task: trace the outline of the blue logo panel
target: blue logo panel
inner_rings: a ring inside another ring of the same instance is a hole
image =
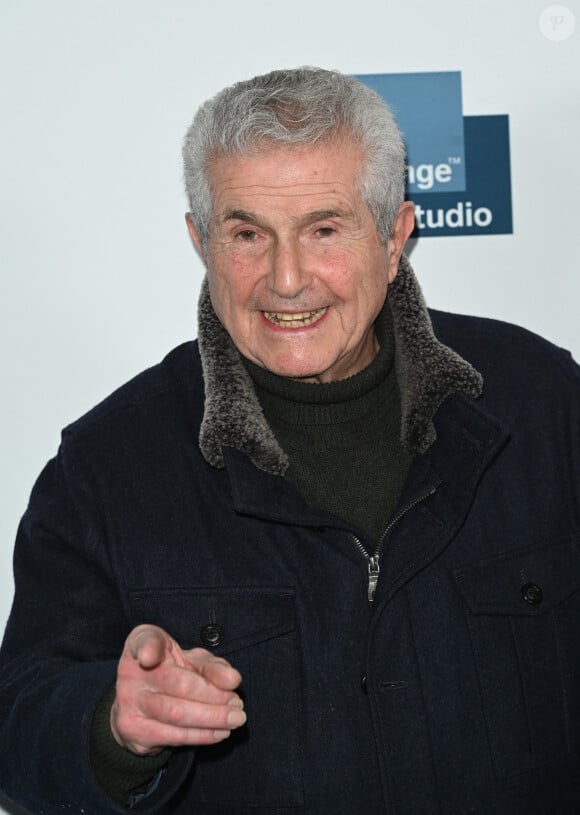
[[[357,75],[357,79],[377,91],[392,110],[403,133],[407,149],[409,194],[465,191],[465,185],[464,124],[463,126],[461,76],[459,71],[442,72]]]
[[[417,194],[409,190],[408,197],[416,205],[416,228],[412,236],[427,237],[492,234],[509,234],[513,233],[512,216],[510,170],[509,125],[508,115],[465,117],[464,123],[467,187],[466,192],[456,193],[449,192],[441,193]]]

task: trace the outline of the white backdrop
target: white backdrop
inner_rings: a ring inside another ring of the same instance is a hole
[[[412,258],[430,305],[444,309],[493,316],[522,324],[580,355],[578,309],[580,254],[577,225],[580,183],[580,0],[568,0],[558,36],[571,32],[573,14],[579,24],[575,33],[556,41],[540,31],[539,18],[550,2],[534,0],[429,0],[333,2],[250,0],[203,3],[193,0],[0,0],[0,204],[2,397],[0,401],[0,631],[8,615],[12,592],[11,555],[14,533],[35,476],[57,447],[60,429],[138,371],[160,359],[174,345],[195,335],[195,304],[202,271],[185,232],[180,160],[181,138],[198,104],[226,84],[273,68],[315,64],[357,74],[449,70],[462,71],[464,115],[510,114],[514,235],[424,239],[415,245]]]

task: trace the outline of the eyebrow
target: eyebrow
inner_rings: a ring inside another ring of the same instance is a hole
[[[319,221],[334,218],[342,218],[347,219],[353,217],[351,211],[338,208],[333,209],[329,209],[313,211],[302,216],[293,219],[294,221],[305,224],[310,224]],[[224,212],[222,222],[233,220],[237,220],[246,223],[259,223],[261,219],[257,214],[247,211],[239,209],[229,209]]]
[[[230,220],[238,220],[244,222],[255,222],[257,219],[253,213],[238,209],[229,209],[224,212],[223,218],[223,222],[226,222]]]

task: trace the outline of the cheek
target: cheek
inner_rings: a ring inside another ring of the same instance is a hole
[[[251,306],[256,284],[256,277],[252,263],[240,251],[226,254],[220,254],[212,258],[208,266],[208,277],[211,301],[218,317],[236,344],[243,347],[250,338],[256,315]]]
[[[351,304],[356,307],[366,308],[375,305],[375,301],[380,301],[379,309],[386,296],[387,288],[387,272],[381,263],[381,259],[371,255],[362,255],[352,252],[345,251],[328,253],[325,259],[325,282],[328,288],[346,305]]]
[[[208,265],[208,274],[212,296],[212,302],[219,300],[221,308],[235,311],[237,306],[246,301],[252,289],[255,276],[253,265],[240,251],[233,251],[216,254]]]
[[[336,251],[324,250],[320,255],[322,270],[320,277],[324,280],[325,285],[336,295],[342,298],[343,294],[347,294],[357,276],[357,265],[355,260],[349,252],[345,251]]]
[[[226,273],[232,281],[232,285],[237,284],[241,281],[251,281],[258,275],[258,267],[257,260],[251,256],[246,252],[236,249],[231,252],[227,259],[224,259],[227,267]]]

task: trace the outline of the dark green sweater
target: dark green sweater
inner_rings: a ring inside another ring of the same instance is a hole
[[[377,320],[376,331],[380,346],[379,353],[368,367],[348,379],[325,384],[307,383],[278,376],[244,359],[267,421],[289,459],[289,468],[286,475],[311,505],[337,515],[366,534],[375,543],[388,524],[399,498],[410,467],[411,457],[402,447],[400,440],[400,397],[394,365],[394,341],[390,311],[387,307]]]

